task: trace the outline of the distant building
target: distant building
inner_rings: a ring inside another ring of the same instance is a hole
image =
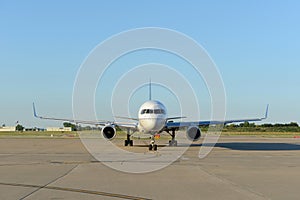
[[[0,131],[3,132],[12,132],[16,131],[16,127],[9,127],[3,126],[5,127],[0,127]]]
[[[70,127],[48,127],[47,126],[46,131],[59,132],[68,132],[72,131],[72,128]]]
[[[39,132],[44,131],[47,129],[34,127],[32,128],[24,128],[24,131],[36,131]]]

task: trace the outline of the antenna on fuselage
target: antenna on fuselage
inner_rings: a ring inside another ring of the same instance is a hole
[[[150,77],[149,84],[149,100],[152,100],[151,85],[151,79]]]

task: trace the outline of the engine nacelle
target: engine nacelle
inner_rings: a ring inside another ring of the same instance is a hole
[[[108,125],[104,127],[103,127],[101,131],[102,134],[105,139],[110,140],[114,139],[114,138],[116,135],[116,130],[114,126]]]
[[[196,141],[200,139],[201,135],[201,130],[197,127],[193,126],[195,127],[189,127],[187,130],[186,134],[187,138],[191,141]]]

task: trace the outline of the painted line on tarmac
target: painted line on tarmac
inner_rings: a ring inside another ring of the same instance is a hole
[[[53,186],[49,186],[35,185],[29,184],[11,183],[1,183],[0,181],[0,185],[11,186],[21,187],[34,188],[44,189],[55,190],[63,191],[74,192],[80,193],[97,195],[102,196],[118,198],[124,199],[135,200],[150,200],[152,199],[141,197],[132,196],[106,192],[96,191],[80,189],[71,188],[59,187]]]

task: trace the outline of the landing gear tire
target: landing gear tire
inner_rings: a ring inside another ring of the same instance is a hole
[[[125,146],[133,146],[133,140],[125,140],[124,143]]]
[[[149,147],[149,151],[153,151],[151,150],[156,151],[157,151],[157,147],[159,147],[155,144],[150,144]]]
[[[177,146],[177,140],[169,140],[169,146]]]
[[[131,137],[130,130],[128,127],[127,132],[127,137],[124,143],[125,146],[133,146],[133,140],[131,140]]]
[[[167,131],[170,135],[172,137],[170,141],[169,139],[169,146],[177,146],[177,140],[175,140],[175,133],[176,129],[172,129],[172,133],[171,133],[168,131]]]

